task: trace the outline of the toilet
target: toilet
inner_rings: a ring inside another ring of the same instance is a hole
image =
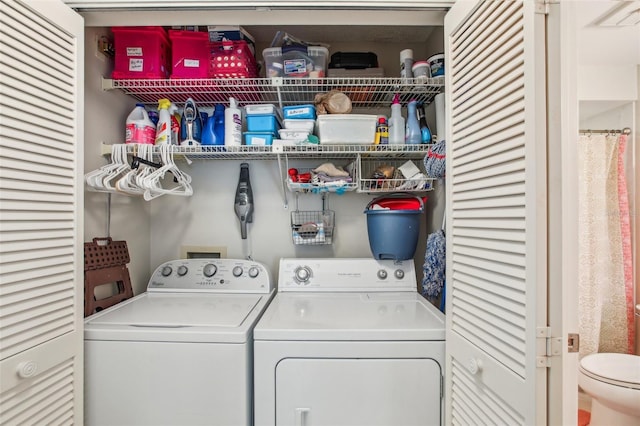
[[[579,386],[592,398],[590,426],[640,426],[640,356],[627,354],[613,353],[597,353],[585,356],[581,361],[578,378]]]

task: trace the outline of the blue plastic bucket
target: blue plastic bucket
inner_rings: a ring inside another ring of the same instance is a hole
[[[416,251],[420,227],[420,217],[425,208],[422,198],[416,197],[419,201],[419,208],[410,210],[378,209],[370,209],[377,199],[370,202],[364,212],[367,216],[367,226],[370,248],[375,259],[407,260],[412,259]]]

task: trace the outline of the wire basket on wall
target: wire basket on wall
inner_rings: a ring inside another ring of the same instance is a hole
[[[334,229],[335,212],[331,210],[315,211],[296,211],[291,212],[291,224],[293,243],[297,245],[321,245],[332,244],[333,233]]]

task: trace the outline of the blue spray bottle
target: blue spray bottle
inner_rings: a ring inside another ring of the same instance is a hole
[[[417,100],[411,100],[408,104],[405,137],[405,144],[420,144],[422,141],[422,137],[419,123],[417,113]]]
[[[417,110],[419,123],[421,132],[421,142],[424,144],[432,144],[432,134],[426,120],[426,117],[422,101],[417,106]]]

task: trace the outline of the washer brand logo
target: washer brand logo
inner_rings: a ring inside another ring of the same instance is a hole
[[[361,277],[362,274],[361,273],[353,272],[351,273],[338,273],[338,276],[341,277],[353,278],[357,278]]]
[[[164,283],[162,282],[152,281],[151,284],[151,286],[164,286]]]

